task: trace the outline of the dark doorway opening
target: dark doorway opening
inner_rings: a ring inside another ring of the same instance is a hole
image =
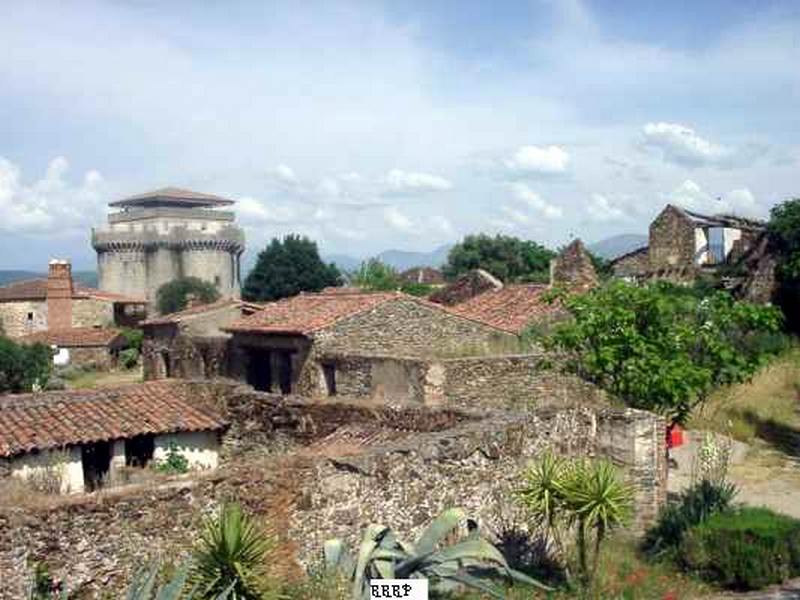
[[[336,374],[335,365],[332,363],[324,363],[322,366],[323,374],[325,382],[327,394],[329,396],[335,396],[337,392],[336,389]]]
[[[163,367],[164,378],[171,378],[171,370],[170,353],[166,350],[162,350],[160,354]]]
[[[82,446],[82,464],[84,480],[84,486],[86,491],[92,491],[101,488],[109,472],[112,453],[112,442],[97,442],[90,444],[86,444]]]
[[[271,392],[272,383],[271,360],[271,352],[267,350],[255,348],[249,350],[248,354],[247,375],[247,382],[259,391]]]
[[[277,364],[279,384],[281,393],[285,395],[291,393],[292,389],[292,356],[290,352],[286,351],[282,351],[277,354]]]
[[[152,459],[154,454],[154,435],[141,435],[129,439],[125,441],[125,465],[131,467],[144,467],[148,465]]]

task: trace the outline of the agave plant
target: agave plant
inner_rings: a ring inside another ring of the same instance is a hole
[[[184,566],[178,569],[174,575],[166,582],[156,587],[160,570],[158,565],[154,563],[147,569],[139,571],[132,580],[125,596],[125,600],[194,600],[199,598],[196,594],[196,587],[186,590],[189,571],[188,567]],[[230,588],[213,597],[213,600],[229,600],[232,589]]]
[[[459,508],[452,508],[441,513],[429,526],[414,544],[401,540],[387,526],[374,524],[367,528],[354,559],[347,550],[343,542],[338,539],[328,540],[324,545],[325,566],[330,572],[337,571],[352,581],[352,600],[364,600],[369,598],[369,581],[376,579],[428,579],[431,588],[441,591],[450,591],[462,585],[484,592],[495,598],[502,599],[504,594],[489,581],[494,577],[518,581],[547,590],[551,589],[531,578],[510,568],[505,558],[489,541],[482,537],[475,522],[467,519],[465,512]],[[447,546],[447,541],[456,535],[460,524],[467,521],[470,531],[464,538]]]
[[[212,599],[229,589],[229,600],[263,600],[280,597],[267,576],[266,565],[274,546],[273,538],[263,530],[235,504],[226,504],[214,515],[206,519],[199,541],[192,554],[193,564],[188,577],[197,590],[197,599]]]

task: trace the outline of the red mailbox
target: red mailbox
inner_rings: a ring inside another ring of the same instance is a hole
[[[677,424],[672,424],[667,427],[666,435],[667,439],[667,448],[675,448],[683,445],[684,441],[683,432],[682,428]]]

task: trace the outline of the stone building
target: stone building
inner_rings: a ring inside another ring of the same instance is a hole
[[[650,225],[648,246],[622,256],[612,261],[612,268],[616,276],[628,278],[656,277],[691,282],[702,270],[712,270],[719,266],[735,264],[752,251],[764,234],[765,226],[763,222],[729,215],[705,215],[669,204],[666,206]]]
[[[433,302],[447,306],[453,306],[479,295],[488,290],[497,290],[503,287],[504,283],[484,269],[473,269],[458,276],[456,280],[430,295],[429,299]]]
[[[95,328],[71,328],[67,329],[41,331],[24,336],[18,339],[19,343],[28,344],[40,343],[50,346],[54,352],[54,363],[60,366],[70,365],[105,370],[117,366],[119,352],[127,346],[127,341],[120,331],[115,329]]]
[[[150,462],[164,460],[173,449],[185,457],[191,469],[212,469],[217,467],[220,436],[227,424],[216,410],[200,405],[192,396],[186,385],[179,382],[150,382],[113,388],[0,396],[0,476],[18,477],[41,489],[64,493],[79,493],[94,490],[105,485],[124,482],[126,468],[147,466]]]
[[[153,307],[160,286],[175,279],[192,276],[212,283],[224,298],[238,298],[240,293],[240,258],[245,246],[243,231],[235,223],[235,213],[216,209],[232,205],[233,201],[216,196],[174,188],[165,188],[110,203],[111,208],[121,209],[108,215],[108,224],[105,228],[92,230],[92,243],[97,253],[99,285],[101,290],[121,294],[144,297]]]
[[[50,261],[48,278],[19,281],[0,287],[0,324],[6,336],[18,337],[45,330],[59,330],[71,328],[84,328],[132,326],[144,318],[146,304],[143,298],[125,296],[98,290],[75,284],[72,278],[70,262],[61,260]]]
[[[580,239],[575,239],[560,252],[550,263],[550,286],[563,286],[575,291],[588,290],[598,285],[598,276],[591,258],[584,245]]]
[[[190,379],[197,378],[212,378],[226,375],[228,371],[229,341],[232,335],[222,329],[259,310],[261,305],[233,299],[224,299],[214,303],[191,307],[179,312],[146,320],[141,324],[144,335],[142,346],[142,359],[145,380],[174,377]]]
[[[303,294],[266,305],[259,311],[225,328],[233,334],[231,365],[231,375],[246,381],[259,390],[315,396],[356,395],[388,400],[409,400],[417,383],[403,362],[387,358],[459,355],[464,349],[489,351],[494,345],[513,342],[516,336],[486,322],[453,313],[443,306],[400,293],[351,293]]]

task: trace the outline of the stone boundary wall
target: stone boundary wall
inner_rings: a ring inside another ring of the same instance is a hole
[[[302,400],[198,384],[198,401],[214,399],[227,410],[231,439],[221,469],[157,486],[146,486],[63,500],[54,506],[40,508],[16,506],[0,510],[0,600],[18,600],[31,573],[26,561],[45,560],[53,575],[79,591],[79,598],[95,598],[122,590],[134,570],[154,557],[174,562],[185,556],[196,536],[201,518],[225,499],[238,499],[249,512],[266,517],[275,525],[287,551],[303,566],[318,561],[323,540],[338,535],[354,543],[368,523],[382,522],[392,526],[401,536],[413,538],[445,507],[462,506],[490,532],[497,530],[515,508],[508,495],[519,483],[520,474],[530,460],[549,447],[561,454],[606,457],[615,462],[636,488],[635,531],[652,521],[665,499],[666,479],[663,420],[643,411],[585,407],[545,408],[529,412],[469,414],[425,408],[397,409],[338,403],[315,403]],[[389,440],[340,453],[329,439],[353,428],[365,427],[392,433]]]
[[[608,404],[609,397],[602,389],[562,370],[558,363],[542,353],[534,354],[485,356],[445,359],[430,359],[376,355],[326,354],[316,358],[321,364],[330,363],[336,366],[337,393],[343,397],[368,399],[376,404],[387,403],[454,407],[467,410],[479,407],[498,409],[586,404],[591,405]],[[323,396],[324,390],[313,390],[312,395]]]

